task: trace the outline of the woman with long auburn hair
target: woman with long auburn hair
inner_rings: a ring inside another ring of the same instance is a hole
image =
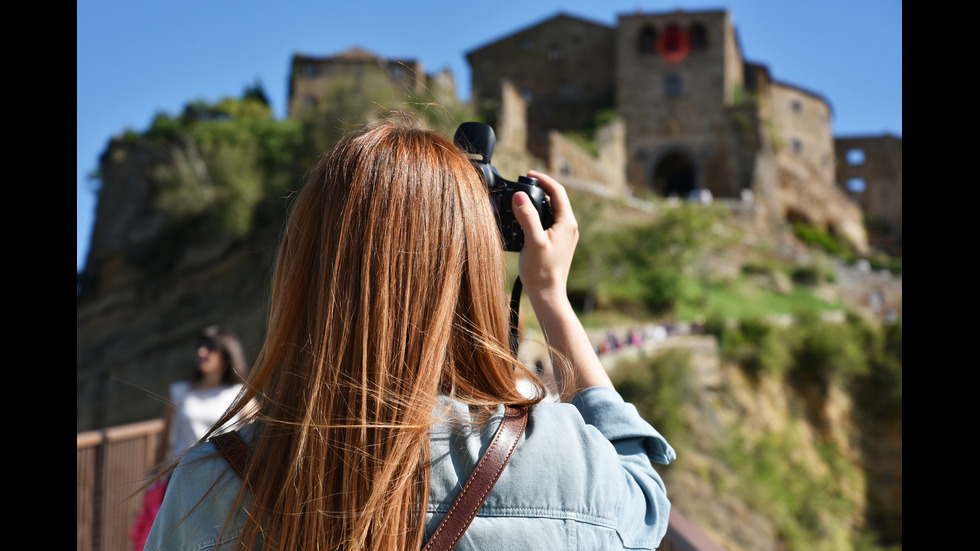
[[[560,380],[567,403],[545,403],[546,387],[533,371],[520,363],[510,348],[504,250],[484,180],[461,149],[445,137],[409,123],[386,120],[349,135],[320,160],[292,205],[276,261],[265,341],[244,393],[226,415],[225,422],[255,398],[261,404],[251,423],[240,428],[251,459],[238,476],[210,441],[198,445],[174,468],[167,494],[152,530],[146,549],[419,550],[433,532],[493,438],[508,405],[528,409],[527,427],[484,504],[460,538],[457,549],[655,549],[666,531],[670,506],[662,481],[650,461],[666,464],[676,457],[670,445],[615,391],[567,297],[565,285],[578,234],[577,223],[563,187],[544,173],[530,172],[550,198],[556,220],[546,231],[524,192],[514,195],[513,208],[526,237],[519,259],[519,276],[551,349],[565,367]],[[518,390],[521,382],[531,381],[533,392]]]

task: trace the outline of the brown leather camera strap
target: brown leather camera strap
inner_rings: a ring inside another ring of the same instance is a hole
[[[488,447],[450,508],[425,545],[423,551],[448,551],[454,548],[486,499],[510,458],[527,424],[528,411],[526,407],[507,406],[502,421]],[[231,431],[209,438],[239,477],[245,480],[249,461],[251,457],[249,447],[237,431]]]
[[[218,450],[240,478],[244,481],[246,476],[251,455],[250,449],[247,444],[237,431],[231,431],[213,436],[208,440],[216,445]]]
[[[526,427],[528,411],[526,407],[507,406],[501,423],[488,448],[469,477],[453,504],[424,547],[423,551],[447,551],[454,548],[484,502],[510,458],[518,442]]]

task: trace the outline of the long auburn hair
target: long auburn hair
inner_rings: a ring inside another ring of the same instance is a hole
[[[319,161],[293,203],[278,253],[273,280],[266,337],[245,392],[227,414],[228,418],[253,398],[261,396],[258,423],[262,423],[247,478],[253,496],[241,542],[248,549],[261,540],[266,549],[418,550],[421,546],[429,491],[430,432],[441,393],[488,415],[502,404],[534,405],[546,394],[538,377],[515,358],[508,346],[508,316],[503,249],[484,181],[461,150],[445,137],[414,124],[387,120],[350,134]],[[538,397],[527,397],[518,391],[517,382],[523,376],[537,384]],[[244,489],[236,503],[244,505]]]

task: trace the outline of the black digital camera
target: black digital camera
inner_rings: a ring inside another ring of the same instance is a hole
[[[470,156],[474,165],[483,175],[488,187],[491,202],[506,251],[519,253],[524,243],[524,233],[515,217],[511,205],[512,197],[516,192],[524,191],[538,212],[544,229],[548,229],[554,222],[554,214],[551,204],[536,178],[521,175],[516,182],[508,181],[490,164],[496,140],[494,131],[490,125],[476,122],[466,122],[459,126],[454,137],[454,143]]]

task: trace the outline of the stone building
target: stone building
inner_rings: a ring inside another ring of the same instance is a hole
[[[472,102],[484,118],[503,128],[525,127],[528,151],[548,162],[549,170],[567,177],[583,177],[568,170],[580,164],[554,155],[554,132],[594,132],[606,114],[613,111],[624,128],[614,134],[623,136],[623,178],[630,192],[651,191],[661,196],[685,197],[708,190],[714,198],[737,200],[753,196],[762,215],[783,223],[803,221],[848,239],[860,253],[869,248],[860,206],[837,184],[837,156],[832,127],[832,105],[818,93],[774,79],[764,65],[745,61],[729,12],[722,10],[622,14],[614,27],[562,13],[466,53],[472,69]],[[506,118],[524,115],[527,120],[518,125]],[[514,97],[525,104],[515,109]]]
[[[538,158],[547,158],[548,133],[552,130],[569,131],[587,127],[597,112],[614,107],[615,81],[613,51],[616,34],[614,28],[561,13],[553,18],[483,46],[466,54],[472,76],[471,102],[484,119],[494,127],[509,124],[499,119],[498,113],[502,100],[501,82],[508,81],[513,83],[527,107],[526,111],[527,149]]]
[[[902,138],[890,135],[882,136],[840,137],[835,140],[836,156],[838,160],[836,172],[837,182],[845,188],[851,196],[861,207],[874,230],[869,237],[873,245],[891,254],[901,256],[902,242]]]
[[[321,57],[315,56],[293,55],[289,83],[288,118],[301,118],[307,113],[314,112],[325,102],[331,100],[330,93],[333,86],[342,79],[353,91],[363,91],[381,82],[395,90],[412,94],[421,94],[432,89],[444,94],[455,94],[453,77],[447,69],[433,75],[428,75],[420,61],[412,59],[400,60],[387,59],[360,48],[353,48],[332,56]]]
[[[730,14],[725,10],[621,13],[615,26],[561,13],[466,52],[472,75],[472,108],[495,128],[500,148],[527,151],[555,175],[595,183],[614,193],[685,197],[709,193],[715,199],[743,202],[750,199],[763,225],[805,222],[847,239],[862,253],[870,249],[864,215],[872,216],[889,233],[875,236],[874,246],[901,256],[901,138],[872,136],[835,140],[832,129],[832,104],[818,92],[774,79],[765,65],[745,60]],[[330,88],[340,81],[356,92],[379,82],[393,90],[416,94],[431,90],[455,96],[453,77],[447,70],[429,76],[417,60],[389,60],[356,47],[332,57],[294,56],[290,81],[288,116],[297,119],[330,101]],[[863,150],[868,159],[859,165],[846,161],[841,152]],[[598,152],[581,149],[569,135],[589,136]]]

